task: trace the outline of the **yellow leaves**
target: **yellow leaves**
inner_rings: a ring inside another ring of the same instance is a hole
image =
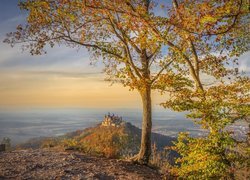
[[[79,142],[74,139],[64,139],[62,142],[63,146],[66,148],[74,148],[75,149],[76,147],[76,150],[79,145]]]
[[[217,177],[218,178],[227,176],[228,171],[230,170],[230,166],[225,159],[229,160],[230,156],[225,152],[229,150],[233,141],[226,133],[219,133],[211,135],[211,134],[206,137],[202,137],[194,138],[190,137],[187,133],[180,133],[174,149],[182,156],[176,160],[177,163],[180,163],[180,165],[173,168],[171,172],[177,174],[178,178],[191,179],[208,179]]]
[[[200,22],[203,24],[210,23],[216,23],[217,22],[217,18],[214,17],[210,15],[205,15],[205,16],[201,18]]]
[[[41,3],[37,5],[41,7],[42,8],[50,10],[48,9],[50,9],[50,5],[49,2],[45,1],[41,1],[43,2],[39,2]]]
[[[244,1],[241,3],[232,0],[224,1],[220,1],[208,0],[200,1],[186,0],[179,3],[177,10],[171,10],[171,14],[170,18],[171,24],[176,25],[176,31],[182,30],[182,31],[187,33],[192,32],[198,34],[204,34],[208,35],[212,34],[221,33],[221,35],[224,30],[226,32],[228,27],[229,29],[236,27],[238,23],[234,21],[235,18],[239,19],[243,16],[246,15],[243,9],[245,7],[247,7],[247,1]],[[230,26],[235,26],[230,28]]]
[[[27,21],[32,24],[43,25],[50,23],[51,23],[52,19],[51,18],[48,14],[49,11],[51,10],[49,2],[45,1],[38,1],[34,2],[27,2],[24,6],[30,10],[29,16],[27,17]]]

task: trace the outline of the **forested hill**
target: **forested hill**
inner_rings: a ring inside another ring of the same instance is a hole
[[[108,157],[113,157],[130,156],[135,154],[139,151],[141,136],[141,130],[130,123],[124,122],[118,126],[103,126],[102,124],[98,124],[97,126],[89,128],[68,133],[62,136],[56,137],[44,137],[32,139],[29,141],[18,146],[18,148],[24,149],[27,148],[33,148],[31,149],[54,147],[60,147],[67,150],[78,150],[82,152],[86,152],[90,154],[96,155],[100,155]],[[172,146],[172,141],[176,140],[174,138],[155,133],[152,133],[152,144],[155,144],[158,150],[161,150],[167,146]]]

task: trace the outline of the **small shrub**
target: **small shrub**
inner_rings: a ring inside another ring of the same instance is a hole
[[[221,132],[214,134],[210,134],[206,137],[193,138],[188,135],[188,133],[180,133],[177,141],[173,149],[180,153],[181,157],[176,159],[176,163],[179,163],[179,166],[177,165],[172,168],[171,173],[181,178],[188,179],[229,179],[234,178],[234,163],[240,159],[237,155],[233,150],[235,146],[235,142],[233,138],[229,134],[225,132]]]
[[[11,139],[7,137],[5,137],[1,140],[3,141],[0,143],[5,145],[5,151],[10,151],[11,149]]]

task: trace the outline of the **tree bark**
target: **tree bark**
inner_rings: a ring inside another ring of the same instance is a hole
[[[151,87],[150,85],[146,85],[145,87],[139,90],[142,99],[143,111],[142,126],[141,143],[140,150],[136,157],[135,156],[135,160],[141,164],[148,164],[151,153],[151,139],[152,121],[152,116],[151,97]]]

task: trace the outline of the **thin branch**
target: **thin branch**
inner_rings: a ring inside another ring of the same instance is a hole
[[[243,3],[243,0],[240,0],[238,11],[236,14],[232,15],[233,14],[222,16],[222,18],[234,17],[232,24],[229,26],[228,27],[226,30],[218,32],[208,32],[201,34],[194,31],[192,31],[186,28],[182,27],[179,25],[169,21],[167,21],[168,23],[182,30],[192,34],[204,36],[214,36],[224,34],[228,32],[232,29],[233,29],[237,21],[239,15],[240,15]],[[178,4],[177,0],[173,0],[173,5],[177,12]]]
[[[199,60],[197,52],[194,44],[191,38],[187,35],[188,36],[187,38],[190,44],[194,57],[195,64],[195,68],[197,79],[199,79],[200,82],[199,75]],[[173,0],[173,6],[177,14],[181,21],[183,21],[183,19],[178,11],[178,2],[177,0]]]
[[[148,58],[149,60],[159,52],[160,48],[159,46],[157,49],[156,47],[156,49],[153,53],[148,56]]]
[[[115,24],[111,18],[109,18],[111,25],[111,26],[114,31],[114,32],[118,38],[122,41],[125,47],[127,55],[128,55],[129,62],[136,74],[139,78],[143,78],[142,77],[140,73],[138,70],[139,68],[135,66],[129,47],[126,41],[116,30]]]
[[[199,78],[199,60],[197,52],[194,44],[192,40],[189,38],[189,40],[191,47],[192,51],[194,55],[195,68],[197,77]]]
[[[95,48],[101,50],[101,51],[114,56],[117,58],[122,59],[124,58],[120,55],[108,50],[107,49],[102,47],[95,44],[83,43],[75,40],[70,37],[72,36],[65,36],[64,40],[69,42],[73,42],[79,45],[81,45],[85,47]]]
[[[130,43],[133,48],[138,52],[136,53],[141,53],[141,51],[139,47],[134,43],[124,30],[120,27],[119,26],[116,20],[112,19],[112,22],[111,22],[116,29],[118,29],[123,36],[124,39]]]
[[[173,62],[173,60],[168,63],[169,64],[164,65],[164,66],[157,74],[151,81],[151,84],[153,84],[159,77],[166,68],[170,66]]]

